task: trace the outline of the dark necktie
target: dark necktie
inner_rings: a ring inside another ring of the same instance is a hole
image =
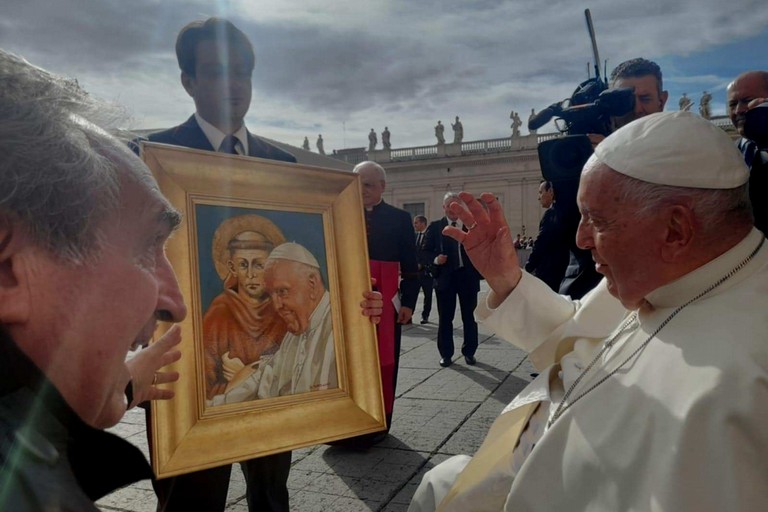
[[[423,233],[419,232],[420,233],[417,233],[416,245],[417,249],[421,249],[423,240]]]
[[[461,244],[457,242],[458,262],[457,268],[461,268],[465,265],[463,265],[463,260],[461,252]],[[453,227],[457,227],[457,222],[452,220],[451,225]]]
[[[222,141],[219,147],[218,152],[230,154],[238,154],[236,149],[239,141],[237,137],[233,135],[227,135]]]

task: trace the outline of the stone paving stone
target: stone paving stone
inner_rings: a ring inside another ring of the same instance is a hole
[[[453,401],[482,402],[487,396],[495,390],[506,376],[504,372],[494,371],[485,371],[472,366],[470,371],[462,371],[463,359],[460,363],[454,363],[454,365],[436,373],[416,388],[405,394],[403,398],[420,399],[439,399]]]
[[[448,458],[450,456],[443,454],[436,454],[430,456],[414,475],[410,478],[395,496],[390,500],[390,505],[403,505],[407,508],[416,489],[420,483],[425,473]],[[385,507],[384,511],[391,509]],[[398,510],[396,508],[390,510]]]
[[[399,398],[408,392],[421,384],[439,370],[439,366],[433,369],[415,368],[400,368],[398,374],[398,383],[396,396]]]
[[[418,400],[402,398],[395,403],[395,415],[389,438],[380,445],[384,447],[401,447],[413,450],[431,452],[456,430],[471,412],[477,407],[478,403],[466,402],[455,402],[443,400]]]
[[[110,511],[155,512],[157,501],[153,490],[140,489],[134,486],[130,486],[119,490],[99,500],[96,504],[101,510]]]

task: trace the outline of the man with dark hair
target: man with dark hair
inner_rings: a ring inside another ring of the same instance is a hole
[[[230,22],[220,18],[210,18],[203,21],[194,21],[183,27],[177,38],[176,47],[177,60],[181,71],[181,84],[195,103],[196,111],[184,124],[147,136],[149,142],[157,142],[199,149],[291,162],[296,162],[296,157],[248,131],[244,123],[244,118],[250,106],[252,91],[251,79],[255,62],[253,49],[246,35]]]
[[[562,226],[558,223],[556,211],[554,207],[555,199],[555,191],[552,184],[547,181],[542,181],[539,186],[538,197],[539,203],[545,210],[539,225],[539,231],[531,253],[525,266],[525,270],[543,281],[554,291],[558,292],[569,260],[569,242],[566,235],[562,230]]]
[[[422,215],[416,215],[413,222],[416,235],[416,250],[419,273],[419,288],[424,294],[424,299],[421,317],[421,324],[425,324],[429,322],[429,318],[431,311],[434,282],[433,278],[427,271],[431,263],[429,256],[425,254],[424,248],[424,244],[426,240],[426,230],[428,225],[428,221],[426,217]]]
[[[739,75],[727,88],[728,113],[731,120],[741,137],[738,143],[738,147],[744,156],[746,164],[750,169],[749,191],[755,218],[755,227],[768,234],[768,202],[765,197],[768,186],[768,132],[768,127],[764,126],[755,133],[745,133],[746,112],[768,101],[768,71],[749,71]],[[760,108],[768,108],[764,105]]]
[[[294,156],[252,134],[244,125],[244,118],[250,106],[252,90],[251,78],[255,62],[253,48],[246,35],[230,22],[219,17],[192,22],[182,28],[177,38],[176,51],[183,87],[195,103],[196,111],[184,124],[147,136],[149,142],[157,142],[205,150],[291,162],[297,161]],[[218,467],[154,481],[153,485],[158,496],[158,509],[167,512],[193,510],[224,511],[231,472],[231,465]],[[249,460],[241,463],[246,482],[246,495],[250,511],[289,511],[287,484],[292,454],[287,452]],[[151,435],[149,421],[147,435]]]
[[[610,85],[612,89],[633,87],[635,96],[635,108],[630,114],[614,120],[617,129],[627,123],[646,115],[663,111],[665,105],[668,98],[668,92],[663,89],[662,73],[659,66],[655,62],[642,58],[634,58],[619,64],[612,72],[610,78]]]

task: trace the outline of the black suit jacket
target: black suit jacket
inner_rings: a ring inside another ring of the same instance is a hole
[[[552,289],[557,292],[559,288],[569,262],[569,240],[563,228],[558,222],[556,211],[553,207],[546,210],[541,220],[537,237],[533,249],[525,266],[525,270],[542,280]]]
[[[370,211],[365,212],[366,220],[368,251],[371,260],[388,261],[399,261],[401,276],[400,289],[402,305],[411,309],[415,308],[419,290],[418,273],[414,233],[410,213],[382,201]]]
[[[445,254],[447,257],[445,264],[438,266],[439,272],[436,282],[436,287],[438,291],[446,287],[452,278],[454,273],[459,269],[459,250],[461,250],[461,258],[464,266],[465,272],[469,272],[469,276],[471,280],[476,280],[477,284],[477,289],[479,292],[479,282],[481,278],[479,272],[475,268],[463,247],[453,239],[442,234],[442,230],[448,225],[448,220],[444,217],[440,219],[429,224],[425,237],[424,248],[424,253],[427,257],[429,262],[434,262],[434,259],[440,254]]]
[[[151,134],[143,140],[209,151],[215,151],[193,115],[182,124],[169,129]],[[248,156],[288,162],[296,162],[296,158],[291,154],[279,148],[248,132]],[[138,155],[138,141],[133,141],[132,148]]]

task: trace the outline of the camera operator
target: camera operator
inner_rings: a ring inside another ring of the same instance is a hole
[[[621,63],[612,71],[610,79],[610,89],[633,88],[634,106],[629,112],[619,117],[610,116],[610,131],[616,130],[634,120],[655,113],[662,112],[668,97],[668,92],[663,89],[661,68],[655,63],[643,58],[635,58]],[[578,183],[578,179],[564,181],[556,184],[560,201],[556,206],[560,228],[570,240],[570,260],[558,292],[576,299],[581,298],[599,282],[602,276],[595,271],[591,254],[577,247],[575,243],[575,234],[580,218],[575,199]],[[587,132],[587,136],[593,148],[603,140],[607,134]]]
[[[768,204],[763,196],[768,188],[768,102],[768,71],[749,71],[741,74],[727,87],[727,106],[729,117],[742,138],[738,141],[738,145],[750,170],[749,193],[755,219],[755,227],[768,234]]]
[[[668,92],[663,89],[662,74],[660,68],[655,62],[642,58],[635,58],[623,62],[614,68],[610,77],[610,89],[634,88],[634,110],[623,116],[612,118],[612,129],[616,130],[634,120],[655,113],[662,112],[668,98]],[[594,146],[604,139],[606,135],[589,133],[588,137]]]

